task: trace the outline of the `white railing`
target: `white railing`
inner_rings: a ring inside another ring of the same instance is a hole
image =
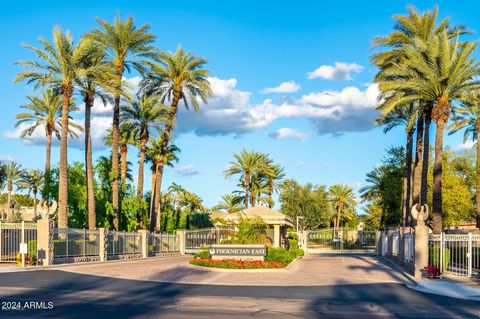
[[[412,234],[411,233],[407,233],[405,234],[404,235],[404,258],[406,261],[413,262],[414,260],[414,239]]]
[[[443,233],[439,235],[430,235],[429,242],[429,265],[437,267],[442,275],[448,275],[466,277],[478,276],[480,272],[480,234],[445,234]]]
[[[66,258],[74,257],[99,256],[99,234],[98,230],[79,229],[69,228],[55,228],[53,240],[54,248],[54,257]]]

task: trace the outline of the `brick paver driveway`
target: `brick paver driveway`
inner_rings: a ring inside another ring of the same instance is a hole
[[[180,283],[211,284],[283,286],[294,285],[298,286],[313,285],[354,284],[383,283],[409,283],[407,278],[384,262],[374,256],[358,255],[312,255],[296,260],[288,269],[278,270],[260,270],[222,271],[188,265],[188,261],[191,257],[185,256],[147,259],[96,264],[80,264],[57,268],[65,271],[93,275],[117,278]]]

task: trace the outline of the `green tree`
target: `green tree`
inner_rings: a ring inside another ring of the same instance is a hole
[[[352,220],[356,214],[355,210],[357,205],[356,198],[352,188],[347,185],[343,184],[334,184],[329,189],[329,195],[338,216],[334,220],[334,228],[336,229],[340,228],[342,215],[344,218],[344,220]]]
[[[25,128],[20,135],[21,138],[32,135],[36,129],[43,126],[45,130],[45,134],[47,139],[46,150],[45,175],[47,175],[50,169],[51,145],[53,134],[60,140],[61,126],[61,113],[62,111],[60,95],[55,93],[54,88],[48,88],[41,91],[39,96],[33,95],[28,96],[29,103],[21,106],[21,108],[27,111],[16,115],[16,122],[15,126],[18,127],[25,123],[31,123],[31,125]],[[71,120],[70,116],[68,124],[69,126],[68,133],[70,137],[78,137],[78,132],[82,132],[83,128]],[[78,109],[72,104],[70,107],[70,111],[75,111]]]
[[[151,127],[159,129],[163,118],[165,114],[165,108],[160,102],[159,97],[154,95],[146,95],[138,97],[138,101],[131,101],[129,105],[123,105],[121,111],[121,120],[129,125],[133,131],[134,136],[137,138],[140,151],[140,157],[139,162],[137,194],[138,198],[143,198],[144,170],[144,163],[145,159],[146,145],[149,140]]]
[[[480,130],[480,95],[477,93],[473,93],[467,97],[463,103],[453,109],[455,116],[454,121],[450,127],[450,135],[464,128],[464,142],[465,144],[471,135],[472,141],[476,143],[476,169],[475,184],[474,186],[476,190],[476,204],[475,208],[476,212],[476,220],[477,228],[480,228],[480,143],[478,143],[478,133]]]
[[[60,165],[59,186],[58,209],[58,226],[62,228],[68,227],[68,190],[67,167],[67,145],[69,117],[70,107],[75,83],[79,77],[89,74],[95,70],[85,69],[83,62],[93,48],[93,43],[85,38],[81,38],[77,45],[74,44],[72,36],[69,32],[64,32],[57,26],[53,32],[53,41],[50,42],[42,38],[39,40],[44,48],[37,48],[26,45],[26,48],[31,49],[35,54],[37,58],[33,61],[22,61],[16,63],[27,69],[16,77],[15,82],[27,80],[27,83],[34,83],[36,87],[41,86],[46,86],[51,87],[62,95],[62,115],[60,139]]]
[[[221,201],[211,209],[215,211],[218,210],[224,211],[228,213],[238,212],[244,208],[238,199],[238,197],[233,194],[226,194],[221,196]]]
[[[162,140],[161,157],[159,164],[160,175],[163,176],[164,160],[167,154],[167,147],[172,136],[172,132],[177,116],[179,102],[183,101],[187,110],[191,104],[195,112],[199,110],[199,101],[206,103],[208,98],[212,93],[208,79],[209,71],[203,67],[207,61],[202,57],[197,57],[191,52],[186,52],[181,46],[173,53],[161,53],[159,57],[159,64],[154,64],[152,70],[143,83],[143,90],[149,94],[155,94],[160,96],[162,103],[166,101],[171,101],[169,113],[163,133]],[[154,205],[156,213],[160,211],[160,196],[155,196],[155,201]],[[154,184],[156,184],[155,194],[160,194],[161,188],[161,179]],[[152,221],[152,225],[156,225],[156,221]],[[157,214],[151,214],[154,218]]]
[[[118,176],[119,170],[118,149],[120,118],[120,106],[122,79],[125,69],[129,70],[132,67],[143,73],[145,67],[148,63],[149,59],[156,58],[158,53],[157,49],[151,45],[155,41],[155,36],[149,32],[149,25],[143,25],[139,27],[135,26],[133,18],[129,16],[124,22],[118,14],[112,24],[100,19],[96,19],[100,27],[95,29],[87,36],[94,40],[97,44],[104,48],[108,59],[113,64],[114,79],[117,90],[114,94],[112,136],[112,206],[114,213],[113,228],[118,229],[119,223],[118,219],[119,213],[119,191]]]
[[[6,166],[5,173],[6,171],[6,178],[8,197],[7,202],[7,206],[9,210],[8,214],[9,212],[10,214],[10,210],[12,203],[12,195],[13,187],[15,186],[18,188],[23,177],[25,172],[19,163],[13,161],[9,161]]]
[[[33,193],[33,203],[35,215],[37,212],[37,195],[38,191],[42,189],[44,183],[45,177],[44,172],[40,170],[36,169],[32,169],[25,172],[22,178],[18,183],[18,186],[21,188],[28,189],[28,191]]]

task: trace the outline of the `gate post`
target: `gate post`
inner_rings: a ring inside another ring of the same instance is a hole
[[[146,230],[139,230],[138,232],[140,233],[141,239],[141,246],[142,258],[147,258],[148,256],[148,231]]]
[[[49,220],[49,218],[47,217],[41,219],[37,221],[37,241],[38,259],[38,263],[45,266],[52,265],[54,260],[53,241],[54,221]]]
[[[185,255],[186,234],[186,230],[177,230],[177,234],[179,237],[179,251],[181,255]],[[217,239],[216,240],[218,244],[219,242],[219,238],[217,235]],[[218,228],[217,230],[217,234],[219,232]]]
[[[104,228],[100,228],[98,229],[99,241],[99,255],[100,261],[106,261],[107,259],[107,252],[106,233],[106,229]]]
[[[467,276],[470,278],[472,275],[472,262],[473,258],[472,249],[472,233],[468,233],[468,244],[467,261],[468,265]]]

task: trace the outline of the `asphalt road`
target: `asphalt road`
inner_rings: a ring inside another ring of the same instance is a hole
[[[296,287],[269,287],[179,284],[120,279],[72,273],[58,270],[42,270],[0,274],[0,298],[3,308],[0,312],[0,318],[116,318],[260,318],[480,318],[480,304],[475,302],[422,293],[410,289],[399,283],[390,283]],[[22,310],[12,310],[11,308],[19,305]],[[52,309],[37,309],[49,307],[49,301]]]

